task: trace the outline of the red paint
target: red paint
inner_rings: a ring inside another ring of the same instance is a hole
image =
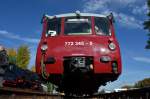
[[[61,18],[61,32],[59,36],[49,37],[45,37],[46,30],[47,24],[47,20],[44,20],[43,25],[43,30],[42,37],[39,44],[37,51],[36,62],[36,70],[38,74],[41,74],[41,68],[40,64],[41,58],[41,48],[40,48],[43,43],[43,42],[47,42],[48,46],[48,51],[47,49],[45,59],[49,56],[51,56],[55,58],[56,62],[53,64],[48,64],[46,65],[46,69],[47,73],[52,74],[58,74],[62,75],[64,71],[63,65],[64,57],[69,56],[90,56],[94,57],[94,74],[99,74],[97,75],[106,74],[113,74],[112,69],[111,62],[107,63],[104,63],[100,62],[100,57],[102,56],[106,56],[106,55],[111,57],[112,61],[117,61],[118,65],[118,73],[117,75],[121,74],[121,70],[122,68],[120,50],[119,45],[116,39],[113,24],[110,22],[109,21],[111,33],[111,36],[102,36],[96,35],[94,28],[94,16],[91,17],[92,23],[92,35],[64,35],[64,25],[65,17]],[[65,42],[82,42],[82,41],[87,43],[91,42],[93,43],[92,45],[86,44],[83,47],[82,45],[78,46],[69,46],[65,45]],[[115,43],[116,47],[116,50],[112,51],[108,48],[108,46],[110,42],[111,42]],[[107,49],[108,53],[104,53],[100,52],[100,49],[103,48]],[[78,54],[80,55],[77,55]]]

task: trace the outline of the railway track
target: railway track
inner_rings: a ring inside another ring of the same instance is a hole
[[[5,87],[7,88],[0,88],[0,99],[63,99],[63,96],[61,95],[56,95],[44,92],[37,91],[28,89],[21,89],[15,88],[11,88]]]
[[[102,94],[98,94],[94,96],[93,97],[93,98],[104,99],[150,99],[150,87],[145,87],[147,88],[136,89],[124,91],[118,92],[108,93]]]
[[[71,96],[67,97],[69,96],[59,95],[60,94],[56,95],[44,92],[29,90],[30,89],[26,89],[22,90],[24,89],[10,88],[0,88],[0,99],[71,99],[69,98],[74,99],[79,99],[83,98],[82,99],[86,98],[91,99],[150,99],[150,87],[147,88],[137,89],[125,91],[119,92],[107,93],[103,94],[99,94],[91,96],[89,96],[79,97]]]

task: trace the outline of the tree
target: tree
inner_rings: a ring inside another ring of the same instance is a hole
[[[143,23],[144,27],[144,29],[148,30],[149,34],[148,32],[148,37],[147,44],[145,48],[148,49],[150,49],[150,0],[147,0],[147,4],[149,11],[147,15],[149,19]]]
[[[125,88],[130,89],[134,87],[131,85],[125,85],[120,88]]]
[[[9,59],[9,63],[14,64],[16,64],[17,51],[13,48],[9,48],[11,49],[7,49],[8,59]]]
[[[150,87],[150,78],[146,78],[142,80],[137,82],[134,86],[136,88],[137,88]]]
[[[32,66],[31,69],[32,72],[36,72],[35,66]]]
[[[23,45],[19,47],[17,51],[17,64],[20,68],[25,69],[27,69],[28,63],[29,65],[30,57],[30,52],[28,46],[24,45]]]

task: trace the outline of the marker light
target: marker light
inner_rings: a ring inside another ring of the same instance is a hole
[[[115,50],[116,49],[116,45],[114,43],[110,43],[109,46],[109,47],[111,50]]]
[[[46,51],[48,48],[47,44],[43,44],[41,47],[42,52],[43,51]]]

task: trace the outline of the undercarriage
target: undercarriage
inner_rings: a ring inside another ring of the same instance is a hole
[[[58,85],[58,91],[63,92],[67,95],[86,95],[91,95],[96,92],[97,92],[98,88],[102,85],[106,85],[107,82],[116,80],[118,77],[119,76],[111,73],[109,74],[94,74],[93,67],[93,58],[91,57],[65,57],[64,60],[64,74],[62,75],[51,75],[50,77],[50,81],[56,85]]]

